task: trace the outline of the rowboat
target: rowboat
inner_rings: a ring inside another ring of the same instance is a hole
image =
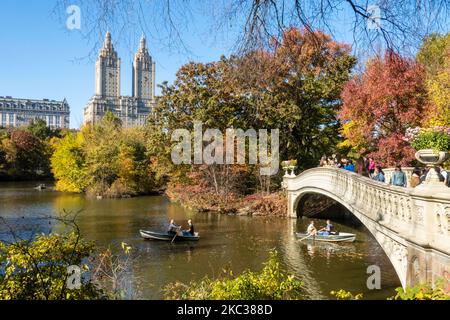
[[[352,233],[348,233],[340,232],[338,234],[332,235],[321,235],[317,234],[313,236],[308,237],[308,233],[300,232],[299,232],[295,235],[299,238],[309,239],[312,240],[316,241],[335,242],[351,242],[355,241],[356,237],[356,235]]]
[[[196,232],[192,235],[186,232],[179,232],[179,233],[174,240],[175,233],[164,232],[160,232],[144,230],[140,230],[140,234],[143,238],[148,239],[167,241],[173,241],[171,240],[178,241],[198,241],[200,237],[199,238],[198,232]]]

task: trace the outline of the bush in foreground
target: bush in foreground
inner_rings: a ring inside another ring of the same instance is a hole
[[[290,300],[301,299],[304,293],[302,289],[303,283],[295,278],[294,275],[287,274],[280,266],[277,260],[277,251],[271,251],[269,260],[264,264],[264,268],[259,272],[245,271],[239,276],[234,276],[232,272],[228,272],[221,278],[214,280],[206,277],[202,280],[197,282],[193,281],[188,285],[178,282],[168,284],[164,289],[165,299],[174,300],[257,300]]]
[[[103,292],[89,280],[81,281],[80,289],[71,289],[67,287],[68,273],[68,266],[76,265],[82,267],[84,272],[88,270],[87,266],[83,263],[94,250],[93,244],[81,240],[78,234],[74,232],[64,235],[55,234],[45,235],[39,235],[31,241],[22,240],[10,243],[0,242],[0,300],[74,300],[99,299],[103,297]]]

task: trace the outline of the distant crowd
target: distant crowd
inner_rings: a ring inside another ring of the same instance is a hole
[[[343,158],[333,155],[330,157],[323,155],[320,160],[319,167],[335,167],[354,172],[377,181],[392,184],[390,185],[406,187],[408,183],[406,174],[402,169],[400,165],[396,166],[394,171],[391,176],[390,181],[386,181],[386,176],[381,166],[376,164],[375,160],[370,157],[361,157],[356,163],[351,159]],[[410,181],[410,187],[416,187],[425,181],[429,172],[430,168],[427,167],[423,168],[415,167],[413,170]],[[435,169],[438,175],[440,181],[444,183],[448,187],[450,187],[450,170],[446,170],[441,166],[436,166]]]

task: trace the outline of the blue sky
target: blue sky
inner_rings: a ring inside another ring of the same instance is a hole
[[[82,36],[79,30],[67,30],[65,21],[61,21],[51,14],[54,7],[54,0],[15,0],[13,1],[2,1],[0,5],[0,96],[8,96],[41,99],[45,98],[58,100],[67,99],[71,109],[71,128],[78,128],[82,122],[82,110],[94,93],[95,57],[87,57],[92,47],[92,43],[88,43]],[[147,39],[149,51],[156,63],[156,84],[166,81],[172,82],[179,67],[190,60],[203,61],[210,61],[218,59],[220,55],[229,53],[224,49],[231,46],[231,41],[220,40],[208,45],[202,36],[194,35],[184,40],[190,47],[190,53],[182,53],[161,49],[162,45],[152,46],[152,39]],[[133,53],[137,50],[140,36],[136,36],[134,47],[130,48],[124,48],[119,45],[115,45],[121,60],[121,95],[131,95],[131,68]],[[83,29],[83,12],[81,18]],[[114,43],[114,32],[111,37]]]
[[[9,0],[0,2],[0,96],[41,99],[45,98],[60,100],[66,97],[71,109],[71,128],[78,128],[82,122],[82,110],[94,93],[94,75],[96,54],[88,57],[93,45],[86,40],[80,30],[68,30],[64,20],[58,19],[52,14],[56,0]],[[189,46],[189,52],[180,52],[168,49],[168,45],[148,37],[147,42],[150,53],[156,63],[156,83],[160,84],[164,81],[172,82],[179,67],[192,60],[203,62],[217,60],[223,54],[230,54],[237,36],[232,32],[215,37],[208,36],[209,30],[205,18],[199,14],[193,17],[194,22],[190,29],[186,29],[183,35],[184,42]],[[137,33],[135,39],[128,39],[130,44],[124,47],[116,43],[115,47],[121,59],[121,95],[131,95],[131,62],[140,40]],[[339,41],[351,42],[351,26],[342,25],[342,14],[337,22]],[[85,28],[81,11],[81,29]],[[112,30],[113,44],[116,36]]]

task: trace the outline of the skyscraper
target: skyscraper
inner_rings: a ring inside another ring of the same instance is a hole
[[[84,109],[84,123],[96,124],[108,110],[121,119],[124,127],[132,127],[144,125],[155,103],[155,65],[147,49],[144,34],[140,41],[140,45],[133,61],[132,96],[120,96],[120,67],[121,61],[116,52],[113,46],[110,33],[107,31],[103,47],[100,50],[96,63],[96,71],[95,94]]]

